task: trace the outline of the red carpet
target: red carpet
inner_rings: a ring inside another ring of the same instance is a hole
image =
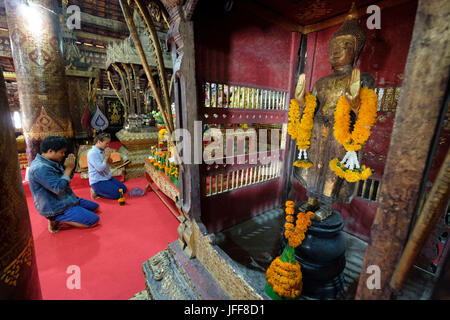
[[[54,234],[49,233],[47,227],[47,220],[39,215],[35,208],[29,190],[28,183],[24,183],[31,220],[43,299],[55,299],[68,300],[77,299],[119,300],[131,298],[135,293],[145,290],[145,282],[141,267],[142,263],[158,252],[166,248],[168,243],[177,239],[176,230],[179,222],[154,193],[149,192],[143,197],[131,198],[126,194],[127,201],[125,206],[121,206],[114,200],[99,199],[95,201],[100,204],[100,224],[96,227],[91,229],[65,228]],[[77,174],[70,184],[76,195],[89,200],[89,188],[87,180],[81,180]],[[66,282],[74,273],[67,273],[68,267],[73,265],[80,267],[80,289],[68,289]],[[124,182],[129,190],[137,186],[143,189],[147,183],[145,177]]]

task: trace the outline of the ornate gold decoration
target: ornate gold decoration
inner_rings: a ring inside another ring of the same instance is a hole
[[[162,16],[160,8],[155,2],[151,2],[149,5],[149,10],[152,17],[159,23],[161,22],[161,18]]]
[[[183,285],[183,281],[174,273],[178,273],[173,269],[177,267],[174,259],[167,249],[158,253],[149,259],[145,264],[147,264],[152,274],[153,279],[161,285],[154,288],[156,289],[158,295],[165,296],[172,300],[189,300],[195,298]],[[150,288],[152,297],[156,292],[152,292],[152,286]]]
[[[173,184],[169,182],[163,174],[155,169],[153,165],[149,165],[146,161],[145,166],[145,170],[150,177],[153,181],[164,194],[173,201],[176,202],[177,200],[180,196],[179,191]]]
[[[72,125],[70,120],[67,120],[67,123],[65,127],[59,123],[47,113],[44,106],[42,106],[40,112],[33,122],[31,126],[30,130],[26,131],[26,129],[24,134],[27,139],[43,139],[50,135],[56,135],[68,138],[72,137],[73,135]]]
[[[110,114],[110,123],[111,125],[115,125],[120,124],[122,116],[119,114],[119,110],[117,104],[113,103],[109,106],[108,112],[109,110]]]
[[[177,229],[178,238],[177,240],[180,247],[184,252],[190,259],[194,258],[196,254],[195,249],[195,239],[194,234],[192,228],[192,224],[187,215],[181,208],[180,210],[183,215],[177,216],[180,223]]]
[[[2,271],[0,279],[4,282],[9,285],[15,286],[17,285],[17,281],[20,275],[20,270],[24,263],[29,266],[31,266],[32,260],[33,241],[32,237],[29,237],[27,244],[18,256]]]

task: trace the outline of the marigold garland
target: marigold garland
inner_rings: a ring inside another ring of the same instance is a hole
[[[367,140],[371,133],[370,129],[375,124],[377,115],[378,96],[376,94],[373,90],[366,88],[361,88],[360,95],[361,105],[358,114],[358,118],[356,121],[352,132],[350,132],[350,114],[351,108],[349,103],[345,96],[342,96],[337,103],[334,115],[334,135],[337,141],[348,151],[358,151]]]
[[[300,118],[300,107],[298,101],[294,99],[291,100],[290,105],[287,131],[293,140],[297,139],[297,145],[299,152],[298,160],[293,164],[298,167],[308,168],[312,166],[312,163],[308,159],[306,151],[310,146],[310,141],[312,130],[314,123],[314,116],[317,103],[316,97],[309,93],[305,93],[305,107],[301,119]]]
[[[305,238],[305,234],[308,228],[311,224],[310,219],[314,217],[314,212],[309,212],[305,213],[301,212],[297,216],[297,220],[295,226],[289,222],[290,218],[286,217],[287,222],[285,225],[285,236],[289,241],[289,245],[294,248],[300,245]]]
[[[164,139],[164,135],[165,135],[167,131],[164,127],[163,129],[159,130],[158,135],[159,140],[162,141]]]
[[[272,287],[274,292],[278,294],[281,297],[295,298],[301,294],[302,288],[302,275],[300,265],[296,260],[295,265],[289,262],[283,262],[280,256],[275,259],[272,262],[266,273],[266,279],[268,284]]]
[[[285,203],[286,207],[290,208],[294,208],[295,204],[295,203],[296,202],[292,201],[289,200]]]
[[[342,164],[341,164],[337,158],[336,158],[329,162],[330,169],[335,172],[336,175],[341,178],[345,179],[349,182],[355,182],[361,180],[366,180],[371,176],[372,172],[370,168],[368,168],[364,165],[361,166],[361,168],[352,170],[348,169]]]
[[[373,90],[366,88],[361,88],[360,95],[361,104],[357,119],[350,133],[350,118],[351,108],[349,103],[344,95],[338,100],[334,116],[334,138],[344,147],[347,152],[344,158],[340,161],[336,158],[330,161],[329,165],[331,170],[338,176],[345,179],[349,182],[354,182],[367,179],[372,174],[371,169],[364,166],[360,167],[356,153],[368,139],[370,137],[371,127],[375,124],[377,115],[378,98],[376,94]]]
[[[295,247],[301,244],[304,239],[307,229],[311,224],[310,218],[314,217],[314,212],[309,212],[305,213],[301,212],[297,214],[297,219],[295,225],[293,224],[294,220],[294,211],[295,203],[292,201],[287,201],[285,210],[286,214],[285,236],[288,241],[282,255],[273,260],[266,273],[266,277],[267,283],[266,288],[266,292],[273,297],[288,298],[294,299],[300,295],[302,290],[302,276],[300,264],[295,258]]]
[[[293,165],[297,167],[305,168],[309,168],[313,166],[313,163],[311,161],[307,160],[299,160],[295,161]]]

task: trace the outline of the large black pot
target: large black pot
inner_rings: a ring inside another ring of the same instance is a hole
[[[341,214],[337,211],[333,210],[333,214],[323,221],[312,220],[312,225],[309,227],[302,244],[295,249],[296,259],[300,262],[303,279],[303,285],[302,296],[315,299],[336,299],[344,292],[344,282],[343,273],[346,261],[345,259],[346,241],[344,236],[341,231],[345,225]],[[285,245],[287,241],[284,237],[283,245]],[[295,212],[300,212],[296,207]]]

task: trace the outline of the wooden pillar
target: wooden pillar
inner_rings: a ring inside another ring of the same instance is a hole
[[[292,32],[292,41],[290,57],[290,69],[289,78],[288,97],[286,100],[286,105],[283,107],[289,108],[290,100],[294,97],[296,84],[300,74],[304,73],[306,62],[307,35],[300,34]],[[284,188],[283,193],[283,203],[288,200],[292,193],[293,163],[295,159],[297,148],[295,140],[288,138],[286,154],[284,163],[285,167],[285,170],[283,178],[283,184]],[[294,67],[298,67],[295,70]]]
[[[441,167],[438,175],[429,194],[427,195],[427,199],[410,235],[406,246],[394,272],[390,284],[391,288],[395,291],[401,291],[405,283],[409,273],[427,240],[432,232],[438,220],[446,210],[450,196],[450,152],[447,152],[447,155]]]
[[[38,275],[30,221],[25,195],[19,170],[17,150],[14,131],[9,110],[7,93],[3,76],[3,72],[0,67],[0,167],[2,171],[0,178],[0,281],[0,300],[11,299],[41,299],[41,293]]]
[[[191,164],[185,165],[184,170],[181,174],[183,195],[183,209],[188,213],[190,217],[199,220],[201,212],[200,201],[201,194],[200,189],[200,173],[199,164],[195,163],[195,152],[196,141],[193,140],[197,138],[195,132],[196,128],[194,122],[199,120],[198,109],[197,88],[195,62],[194,33],[194,26],[192,21],[187,21],[181,20],[178,26],[180,36],[183,40],[182,57],[180,68],[177,72],[180,90],[176,96],[181,97],[181,116],[182,122],[181,127],[188,130],[191,136]],[[201,145],[198,151],[202,151]],[[202,136],[202,129],[200,134]]]
[[[397,262],[403,250],[414,210],[418,200],[420,187],[431,150],[434,135],[438,125],[449,75],[450,58],[448,47],[450,37],[447,16],[450,9],[450,3],[445,0],[426,1],[419,0],[414,28],[406,66],[402,92],[398,105],[384,175],[382,179],[377,212],[371,231],[371,239],[367,248],[355,299],[391,299],[391,290],[389,284]],[[368,289],[367,279],[374,274],[367,271],[369,266],[378,266],[381,273],[381,288]]]
[[[27,146],[27,158],[30,163],[38,152],[41,141],[48,135],[57,135],[72,139],[73,133],[68,104],[68,98],[65,81],[65,69],[62,51],[62,40],[56,0],[44,0],[32,1],[29,6],[18,0],[5,0],[7,19],[13,58],[17,77],[19,98],[22,112],[23,128]]]

